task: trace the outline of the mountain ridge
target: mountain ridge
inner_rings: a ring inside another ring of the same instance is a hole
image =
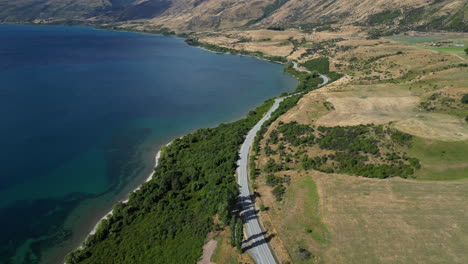
[[[46,24],[55,23],[64,24],[69,23],[96,24],[136,22],[149,27],[156,26],[163,26],[180,32],[193,31],[206,31],[239,28],[295,27],[308,28],[332,24],[343,25],[354,25],[372,27],[385,31],[422,30],[468,31],[468,2],[459,0],[366,0],[362,1],[330,0],[244,0],[240,1],[230,0],[75,0],[22,0],[18,1],[6,0],[0,0],[0,23],[25,23]]]

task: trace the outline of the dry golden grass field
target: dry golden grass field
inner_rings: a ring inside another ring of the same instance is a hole
[[[261,151],[256,163],[261,172],[256,181],[256,189],[260,196],[257,200],[257,205],[264,205],[268,210],[259,213],[267,231],[275,235],[271,243],[279,259],[285,263],[468,263],[468,125],[464,119],[468,114],[468,107],[459,103],[462,95],[468,93],[468,68],[458,65],[464,62],[451,54],[433,52],[416,45],[389,40],[348,40],[346,45],[358,45],[349,52],[335,54],[332,59],[347,76],[338,81],[304,96],[297,105],[271,125],[261,143],[261,148],[265,149],[270,133],[277,128],[280,121],[286,123],[294,121],[311,126],[352,126],[362,124],[385,124],[414,136],[411,146],[399,149],[420,160],[421,168],[415,171],[412,179],[393,178],[385,179],[375,179],[301,169],[295,161],[285,164],[291,169],[274,173],[278,176],[290,178],[282,201],[277,201],[272,193],[273,187],[266,184],[266,172],[262,171],[271,157],[278,163],[281,159]],[[316,147],[292,146],[286,145],[286,150],[298,151],[313,156],[324,152]],[[311,254],[312,258],[304,259],[298,253],[299,248],[306,248]],[[334,110],[326,109],[325,102],[333,105]],[[269,144],[274,150],[279,146]]]
[[[383,180],[316,173],[312,176],[316,184],[320,201],[319,206],[321,219],[328,228],[330,240],[329,245],[323,253],[323,260],[327,263],[466,263],[468,259],[468,253],[465,248],[468,243],[468,208],[467,204],[468,194],[468,180],[444,182],[422,182],[397,178],[388,180]]]
[[[466,220],[468,216],[467,199],[468,180],[443,182],[423,182],[398,178],[387,180],[374,179],[316,172],[289,173],[292,179],[283,201],[278,203],[270,196],[266,186],[260,187],[259,191],[266,194],[260,199],[269,208],[267,212],[270,221],[265,224],[275,226],[277,238],[285,247],[288,254],[281,256],[283,263],[290,261],[297,263],[466,263],[468,259],[466,248],[468,241],[468,228]],[[298,251],[300,247],[308,249],[316,257],[306,261],[299,258]]]

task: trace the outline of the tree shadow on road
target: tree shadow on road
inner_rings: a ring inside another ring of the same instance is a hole
[[[255,205],[252,201],[251,196],[240,196],[238,202],[238,208],[240,208],[240,212],[239,212],[244,222],[245,223],[246,223],[257,218],[257,214],[259,211],[255,209]]]
[[[248,245],[243,248],[244,251],[247,251],[261,245],[266,244],[271,241],[272,238],[276,236],[273,234],[271,234],[265,238],[258,240]]]
[[[246,239],[241,242],[244,244],[248,244],[248,242],[260,237],[266,235],[267,232],[264,231],[264,232],[259,233],[252,235]]]

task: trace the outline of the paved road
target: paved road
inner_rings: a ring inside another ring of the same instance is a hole
[[[322,74],[318,73],[318,74],[323,80],[322,84],[318,85],[321,86],[323,86],[327,84],[329,82],[329,78],[326,76]]]
[[[268,236],[266,239],[261,228],[259,222],[255,209],[255,205],[252,199],[249,188],[249,176],[248,171],[249,153],[254,141],[256,135],[266,121],[270,118],[272,113],[279,107],[279,105],[286,97],[275,99],[275,100],[273,105],[265,115],[248,133],[245,140],[240,149],[237,172],[238,178],[238,183],[240,187],[239,201],[241,208],[241,212],[244,222],[244,230],[248,237],[243,241],[243,246],[253,258],[257,264],[276,264],[276,261],[271,250],[268,245]],[[326,85],[329,81],[327,76],[319,74],[323,81],[324,82],[318,86]],[[295,70],[310,72],[306,69],[299,67],[296,62],[293,62]]]
[[[281,102],[284,98],[275,99],[275,100],[273,105],[263,118],[250,130],[245,140],[240,149],[237,172],[239,188],[240,191],[239,200],[241,207],[241,214],[244,220],[244,231],[248,234],[248,238],[244,242],[243,246],[253,258],[257,264],[275,264],[276,262],[271,250],[268,246],[267,240],[265,239],[264,234],[260,226],[255,210],[255,206],[251,198],[248,179],[249,179],[248,171],[249,153],[250,149],[253,144],[254,139],[264,122],[270,118],[272,112],[276,110]]]
[[[293,68],[299,71],[301,71],[311,73],[310,71],[302,67],[299,67],[297,63],[298,62],[293,61],[292,64],[293,62]],[[323,80],[323,82],[318,86],[320,87],[325,85],[329,82],[329,78],[326,76],[322,74],[318,73],[318,74]]]

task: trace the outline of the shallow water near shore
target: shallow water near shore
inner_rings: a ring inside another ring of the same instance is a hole
[[[123,199],[148,177],[154,164],[154,157],[160,146],[177,137],[202,127],[210,127],[240,118],[267,99],[292,90],[296,87],[298,81],[282,72],[283,66],[249,57],[217,54],[186,45],[182,39],[133,33],[107,31],[81,27],[0,25],[0,32],[0,163],[0,263],[60,263],[66,253],[79,245],[100,218],[118,201]]]

